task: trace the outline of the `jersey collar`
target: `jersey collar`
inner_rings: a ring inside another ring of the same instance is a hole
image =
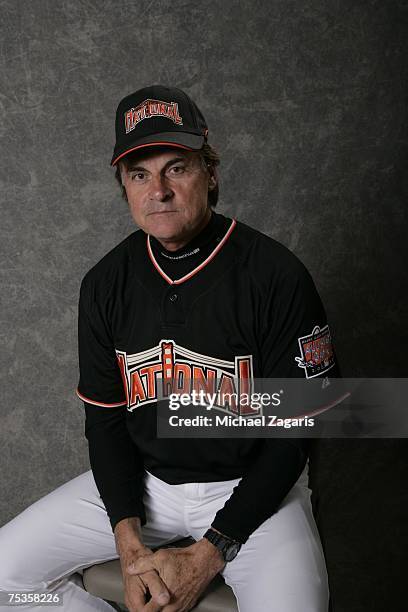
[[[177,279],[173,279],[168,276],[160,266],[155,257],[151,246],[150,235],[147,235],[147,249],[150,258],[155,268],[166,281],[171,285],[180,284],[186,281],[196,274],[201,270],[214,258],[224,245],[228,239],[236,225],[236,220],[233,218],[229,227],[221,240],[205,260],[198,265],[191,271],[187,274]]]

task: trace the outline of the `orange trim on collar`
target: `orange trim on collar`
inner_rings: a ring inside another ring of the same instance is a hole
[[[178,279],[171,279],[162,269],[157,262],[155,258],[151,247],[150,240],[150,235],[147,235],[147,249],[151,260],[153,264],[157,270],[161,275],[170,285],[179,284],[189,279],[196,274],[210,262],[216,255],[223,246],[231,234],[236,225],[236,220],[233,218],[231,224],[223,238],[206,259],[189,273]]]

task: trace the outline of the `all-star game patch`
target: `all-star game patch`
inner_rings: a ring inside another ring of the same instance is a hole
[[[335,363],[331,337],[328,324],[321,328],[316,325],[311,334],[300,337],[298,340],[301,356],[295,357],[299,367],[304,369],[306,378],[312,378],[321,374],[329,370]]]

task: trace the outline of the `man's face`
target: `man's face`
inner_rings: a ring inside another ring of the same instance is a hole
[[[127,169],[121,164],[121,173],[122,183],[125,188],[131,213],[136,224],[147,233],[155,237],[170,250],[179,248],[188,242],[203,226],[210,216],[210,210],[208,204],[208,189],[215,185],[215,180],[203,166],[199,153],[175,148],[141,153]]]

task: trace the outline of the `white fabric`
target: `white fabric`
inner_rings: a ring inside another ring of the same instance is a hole
[[[66,612],[112,611],[111,605],[83,591],[77,572],[95,563],[117,558],[113,533],[93,478],[92,471],[88,471],[61,486],[32,505],[0,529],[0,590],[12,592],[55,590],[63,595],[64,606],[56,608],[45,606],[19,606],[18,610],[60,610]],[[306,466],[305,470],[276,513],[261,525],[251,536],[234,561],[227,564],[223,576],[234,592],[241,612],[328,612],[328,588],[326,567],[319,537],[311,509]],[[147,472],[145,482],[145,502],[147,522],[143,529],[143,539],[147,546],[155,547],[189,535],[198,540],[208,528],[217,510],[222,507],[239,480],[210,483],[192,483],[170,486]],[[0,605],[0,612],[10,612],[10,607]]]

